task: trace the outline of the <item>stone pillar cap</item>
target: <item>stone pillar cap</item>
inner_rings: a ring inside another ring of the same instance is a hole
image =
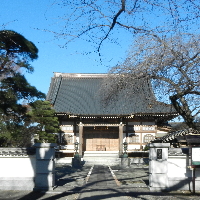
[[[152,148],[169,148],[170,147],[170,143],[150,143],[149,147]]]

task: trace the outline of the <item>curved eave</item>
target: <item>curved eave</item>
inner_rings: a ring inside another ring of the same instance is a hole
[[[96,114],[97,115],[85,114],[75,114],[64,112],[60,112],[55,114],[58,116],[68,116],[70,118],[128,118],[145,117],[153,117],[155,119],[162,119],[169,120],[174,118],[178,116],[178,114],[176,113],[138,113],[134,114],[118,115],[111,115],[113,114],[105,115],[107,114],[102,115]]]
[[[191,134],[198,135],[200,134],[200,132],[191,128],[187,129],[177,131],[170,133],[169,134],[164,136],[160,138],[159,139],[160,142],[165,143],[171,142],[175,140],[177,137],[189,135]],[[156,143],[156,140],[155,141]]]

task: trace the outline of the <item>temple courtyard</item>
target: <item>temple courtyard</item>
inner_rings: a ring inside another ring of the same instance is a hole
[[[76,199],[85,200],[113,200],[134,199],[149,200],[154,199],[159,200],[163,199],[168,200],[175,200],[182,199],[180,200],[193,199],[200,199],[200,193],[193,194],[187,191],[165,192],[154,192],[150,191],[148,186],[149,174],[149,170],[148,166],[143,164],[139,164],[131,165],[130,167],[122,168],[119,166],[93,165],[85,165],[80,168],[74,168],[67,164],[60,164],[56,166],[56,186],[54,190],[45,192],[21,191],[0,191],[0,199],[3,200],[59,200],[72,200]]]

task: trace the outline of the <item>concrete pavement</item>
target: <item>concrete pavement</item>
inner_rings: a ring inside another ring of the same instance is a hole
[[[57,166],[56,171],[56,184],[57,186],[54,190],[46,192],[18,191],[0,191],[0,200],[58,200],[70,200],[74,199],[85,200],[114,200],[133,199],[150,200],[154,199],[159,200],[177,200],[200,199],[200,194],[193,195],[189,192],[179,192],[179,191],[171,193],[155,192],[150,192],[148,185],[148,167],[143,165],[137,166],[137,165],[122,169],[118,166],[113,166],[111,167],[103,165],[88,166],[86,165],[79,169],[73,168],[69,165],[64,164]]]

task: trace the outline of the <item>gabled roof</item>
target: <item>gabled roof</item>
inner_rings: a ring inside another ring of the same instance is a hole
[[[146,90],[142,89],[137,94],[133,94],[127,98],[125,96],[126,90],[124,90],[117,96],[117,100],[105,105],[102,100],[103,95],[102,90],[100,91],[103,81],[107,74],[77,74],[55,73],[53,78],[52,78],[50,87],[47,96],[47,100],[49,100],[53,106],[57,113],[64,113],[83,116],[86,115],[93,116],[101,115],[99,116],[113,115],[118,116],[127,115],[154,114],[177,115],[173,108],[169,105],[156,101],[151,89],[147,88]]]

